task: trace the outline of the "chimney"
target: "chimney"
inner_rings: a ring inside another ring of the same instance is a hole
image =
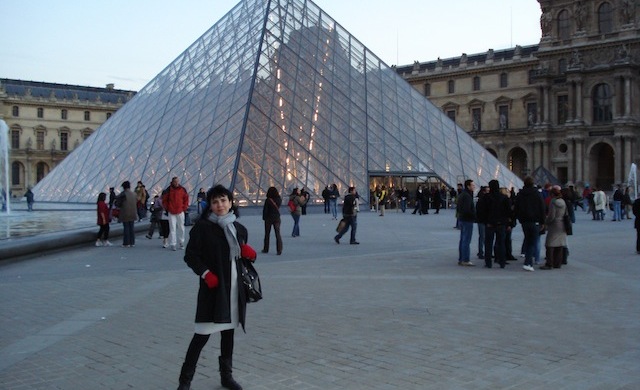
[[[114,83],[109,83],[107,84],[106,85],[106,89],[111,90],[115,89],[114,88]]]

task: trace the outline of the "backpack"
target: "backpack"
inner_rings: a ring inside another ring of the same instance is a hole
[[[296,206],[293,200],[292,199],[288,201],[288,204],[287,204],[290,210],[290,212],[295,212],[296,210]]]

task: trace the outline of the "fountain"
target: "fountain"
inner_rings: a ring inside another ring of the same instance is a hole
[[[9,165],[8,156],[9,152],[8,143],[8,126],[4,120],[0,119],[0,202],[2,211],[10,215],[10,198],[9,175]]]

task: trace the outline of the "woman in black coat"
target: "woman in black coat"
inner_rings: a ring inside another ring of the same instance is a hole
[[[263,206],[263,217],[265,229],[264,244],[262,253],[268,253],[270,244],[270,237],[271,227],[273,226],[276,239],[276,243],[277,255],[281,255],[283,247],[280,231],[281,219],[279,209],[282,203],[282,200],[276,188],[271,186],[267,191],[265,202]]]
[[[223,186],[217,185],[209,190],[206,195],[206,206],[201,216],[190,232],[190,237],[186,249],[184,260],[187,264],[199,277],[199,287],[195,320],[195,332],[186,354],[179,379],[179,390],[189,390],[200,353],[212,333],[221,332],[219,365],[222,387],[229,389],[243,389],[232,377],[232,360],[234,341],[234,329],[240,324],[244,330],[246,307],[246,298],[240,277],[241,256],[255,261],[256,253],[247,243],[247,229],[236,221],[236,215],[232,210],[233,194]]]

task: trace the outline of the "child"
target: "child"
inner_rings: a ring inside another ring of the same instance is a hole
[[[98,195],[97,206],[97,223],[100,227],[95,245],[96,247],[105,246],[113,246],[108,240],[110,227],[109,225],[110,221],[109,216],[109,209],[105,201],[106,199],[106,193],[102,192]]]

